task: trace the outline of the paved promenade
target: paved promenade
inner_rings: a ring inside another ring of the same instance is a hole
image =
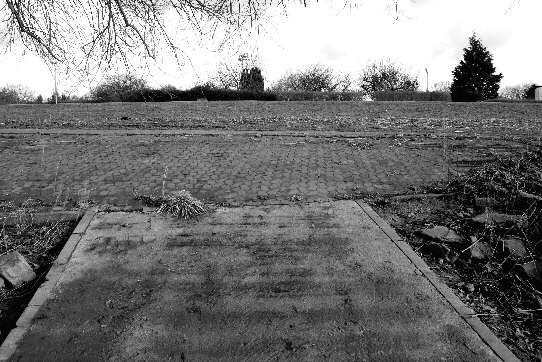
[[[66,265],[55,269],[61,274],[50,278],[50,294],[39,293],[5,345],[5,356],[15,351],[12,361],[356,361],[498,361],[499,356],[514,357],[492,334],[474,321],[472,314],[449,290],[437,281],[427,266],[408,247],[386,234],[366,206],[349,200],[329,203],[253,206],[238,208],[220,208],[197,221],[186,222],[171,217],[149,213],[99,213],[93,218]]]
[[[270,200],[287,200],[293,195],[302,195],[305,200],[329,199],[339,193],[350,192],[354,189],[369,192],[388,192],[404,190],[409,185],[442,179],[446,172],[442,157],[442,150],[431,148],[420,149],[395,145],[388,139],[284,136],[238,135],[192,135],[166,134],[124,135],[106,131],[99,135],[55,134],[0,134],[0,199],[15,199],[34,197],[61,203],[67,200],[89,197],[94,200],[112,203],[126,203],[131,197],[132,188],[143,193],[158,193],[182,189],[187,189],[197,196],[215,202],[243,203]]]

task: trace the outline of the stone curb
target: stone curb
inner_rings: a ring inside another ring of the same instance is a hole
[[[349,138],[355,138],[371,136],[377,136],[381,137],[390,136],[395,136],[397,133],[389,132],[353,132],[331,131],[308,131],[286,130],[282,131],[256,130],[233,130],[211,129],[206,130],[196,129],[34,129],[0,128],[0,134],[21,134],[58,135],[101,135],[124,136],[144,135],[179,136],[251,136],[255,137],[276,136],[303,137],[317,137],[328,138],[332,137]]]
[[[15,351],[19,343],[22,339],[31,325],[32,321],[42,306],[48,299],[53,289],[57,284],[72,254],[85,231],[96,213],[96,209],[93,208],[86,211],[55,261],[46,276],[46,281],[40,286],[19,318],[16,323],[16,328],[12,329],[0,348],[0,362],[9,360]]]
[[[57,129],[13,128],[0,128],[0,135],[69,135],[92,136],[139,136],[143,135],[158,136],[241,136],[264,137],[303,137],[326,138],[357,138],[372,137],[385,138],[401,136],[403,137],[414,136],[426,136],[426,132],[412,132],[397,130],[392,132],[383,130],[359,132],[346,131],[286,130],[281,131],[261,130],[234,130],[212,129]],[[447,132],[439,131],[440,136],[446,135],[456,137],[473,137],[479,139],[492,139],[495,137],[478,134],[459,134],[452,131]],[[510,135],[511,141],[519,136]],[[525,134],[520,136],[525,139]]]
[[[30,214],[34,223],[50,222],[70,220],[77,220],[82,214],[78,211],[53,211],[55,210],[47,212],[35,212],[30,211],[24,214],[19,214],[11,212],[4,212],[0,213],[0,219],[3,225],[8,226],[12,226],[17,224],[21,218],[29,217]]]
[[[506,362],[521,362],[484,323],[474,316],[475,312],[464,304],[454,293],[450,288],[440,281],[438,277],[418,254],[397,234],[389,224],[385,221],[368,205],[360,201],[355,201],[360,207],[379,227],[405,255],[414,265],[429,281],[433,286],[444,298],[461,317],[480,337],[493,351],[497,357]]]

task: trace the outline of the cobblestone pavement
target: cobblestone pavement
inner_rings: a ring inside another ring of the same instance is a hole
[[[300,195],[306,201],[327,199],[353,190],[385,193],[403,191],[409,186],[444,179],[449,169],[443,157],[445,153],[439,143],[415,143],[405,144],[392,139],[351,139],[283,136],[269,137],[230,135],[194,135],[190,136],[172,135],[137,135],[129,136],[111,135],[104,131],[104,135],[36,134],[0,135],[0,199],[18,200],[29,197],[39,198],[59,204],[89,197],[93,200],[115,204],[124,204],[130,201],[133,188],[140,193],[159,193],[183,189],[189,190],[196,196],[212,202],[226,202],[234,204],[259,203],[288,200],[294,195]]]

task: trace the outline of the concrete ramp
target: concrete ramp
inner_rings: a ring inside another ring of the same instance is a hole
[[[499,360],[492,351],[359,205],[350,201],[317,204],[260,206],[229,209],[220,208],[200,220],[187,222],[161,215],[136,213],[113,213],[97,214],[79,243],[59,283],[35,319],[13,356],[14,360],[68,361],[99,360],[126,361],[257,361],[280,360],[305,361],[436,361],[440,360],[471,361]]]

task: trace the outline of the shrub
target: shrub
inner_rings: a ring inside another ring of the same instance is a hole
[[[446,81],[440,81],[442,82],[438,82],[433,85],[433,91],[435,92],[439,92],[450,93],[451,83],[452,82]]]
[[[360,101],[364,99],[363,93],[357,92],[326,92],[292,91],[275,91],[274,93],[277,101]]]
[[[374,93],[373,99],[376,101],[451,101],[451,94],[448,92],[439,92],[435,91],[431,92],[413,91],[379,91]]]
[[[254,67],[249,70],[248,69],[244,69],[241,74],[239,85],[239,89],[241,90],[264,91],[264,79],[261,73],[261,71],[258,67]]]
[[[59,94],[56,100],[59,104],[62,103],[89,103],[90,100],[84,97],[75,96],[73,95],[63,94]],[[55,94],[52,94],[46,101],[46,103],[53,104],[55,104]]]
[[[0,104],[15,104],[20,103],[19,100],[18,94],[15,90],[8,87],[4,87],[0,89]]]
[[[22,85],[6,85],[0,89],[0,104],[20,104],[33,103],[35,99],[34,95],[32,91],[26,87]]]
[[[407,73],[401,66],[390,61],[380,61],[380,62],[367,65],[361,73],[359,80],[359,86],[363,93],[369,97],[374,99],[376,92],[399,91],[407,91],[414,92],[418,87],[419,83],[416,77]]]
[[[279,92],[332,92],[337,90],[346,91],[350,85],[350,77],[347,75],[340,75],[335,73],[331,68],[318,65],[313,65],[303,70],[299,70],[295,72],[286,75],[280,79],[272,86],[271,90]]]
[[[529,90],[530,85],[528,84],[523,84],[521,85],[512,86],[506,87],[504,88],[499,91],[499,96],[502,98],[511,100],[515,100],[528,99],[528,95],[527,94]],[[533,91],[532,97],[534,98],[534,93]]]
[[[126,101],[137,102],[157,102],[180,101],[195,101],[202,98],[205,98],[210,101],[224,101],[247,100],[251,100],[272,101],[277,99],[273,93],[248,90],[238,90],[222,89],[216,88],[208,84],[193,87],[188,90],[179,90],[173,87],[161,88],[162,89],[145,88],[126,95]]]
[[[210,101],[224,101],[247,100],[273,101],[276,100],[276,95],[271,92],[265,92],[249,90],[234,90],[220,89],[205,88],[196,90],[198,95],[202,95]],[[192,89],[187,92],[193,92],[197,89],[193,89]],[[202,97],[199,96],[192,100],[195,100]]]
[[[118,102],[141,101],[143,98],[141,93],[146,89],[146,81],[143,79],[131,74],[126,74],[122,75],[107,76],[105,80],[91,91],[91,97],[98,102],[113,102],[118,101]]]

